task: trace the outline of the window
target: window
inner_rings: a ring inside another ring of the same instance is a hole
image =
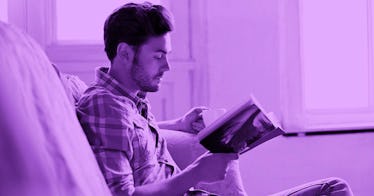
[[[306,110],[331,109],[364,108],[369,106],[369,78],[368,45],[367,6],[366,1],[314,0],[312,1],[306,0],[301,2],[301,44],[302,54],[303,101]]]
[[[46,0],[33,3],[29,0],[8,1],[11,24],[15,24],[32,36],[45,50],[50,60],[59,67],[62,72],[69,73],[79,76],[85,82],[90,83],[94,78],[93,70],[97,67],[110,65],[105,53],[102,35],[102,27],[107,15],[117,8],[130,0],[76,0]],[[173,52],[168,60],[174,65],[173,74],[168,74],[163,83],[163,87],[159,93],[149,94],[149,98],[155,107],[152,108],[154,114],[161,119],[170,119],[185,112],[193,105],[206,105],[201,103],[207,100],[206,84],[204,79],[206,74],[204,67],[206,54],[204,42],[206,39],[204,21],[205,5],[202,1],[180,0],[176,1],[166,0],[146,0],[152,3],[161,4],[170,10],[178,27],[172,34]],[[133,2],[144,2],[144,0],[131,0]],[[202,71],[195,72],[198,69]]]
[[[114,9],[127,2],[122,0],[111,0],[107,1],[97,0],[56,0],[57,34],[57,41],[62,42],[81,42],[102,43],[102,29],[104,22],[106,18]],[[148,1],[156,4],[162,4],[165,2],[158,0]],[[145,2],[141,0],[131,1],[132,2]]]
[[[284,121],[286,129],[297,132],[302,131],[312,131],[366,129],[374,127],[374,87],[373,40],[373,18],[372,0],[328,0],[303,0],[292,3],[284,4],[281,14],[281,21],[285,24],[281,29],[281,64],[286,82],[283,83],[284,111]]]
[[[0,20],[6,22],[8,21],[8,0],[0,0]]]

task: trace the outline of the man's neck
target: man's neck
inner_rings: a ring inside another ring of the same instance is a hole
[[[130,96],[135,97],[136,97],[139,91],[139,90],[137,87],[137,86],[133,80],[131,80],[131,76],[129,74],[125,77],[122,76],[122,77],[119,76],[116,71],[115,71],[110,68],[109,67],[108,74],[112,77],[117,81],[119,82],[121,86]]]

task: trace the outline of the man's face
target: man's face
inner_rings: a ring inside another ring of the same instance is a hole
[[[159,90],[160,85],[164,72],[169,71],[170,69],[168,60],[167,56],[171,50],[170,36],[168,32],[167,34],[160,36],[155,37],[151,37],[146,43],[140,46],[135,57],[131,70],[131,74],[132,78],[141,91],[148,92],[155,92]]]

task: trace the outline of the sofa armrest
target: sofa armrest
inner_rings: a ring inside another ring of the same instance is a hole
[[[81,128],[74,111],[69,102],[59,79],[48,58],[37,42],[24,32],[0,21],[0,66],[2,70],[0,74],[0,160],[0,195],[98,195],[107,196],[112,195],[98,166],[89,144]]]
[[[207,151],[204,147],[200,145],[195,135],[194,134],[171,130],[161,129],[160,134],[166,139],[169,151],[174,160],[181,169],[183,169],[195,160],[202,154]]]
[[[177,164],[182,170],[198,158],[202,154],[207,151],[199,142],[197,138],[194,134],[171,130],[160,130],[160,134],[166,139],[169,151],[174,160]],[[229,166],[227,174],[225,180],[213,183],[207,184],[198,184],[196,188],[200,188],[220,195],[231,196],[245,196],[246,194],[243,186],[241,177],[239,169],[239,160],[237,160],[232,162]]]

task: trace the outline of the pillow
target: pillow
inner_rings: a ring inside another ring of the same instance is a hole
[[[74,110],[76,104],[79,100],[81,96],[88,87],[86,83],[85,83],[81,80],[77,76],[60,72],[56,65],[54,64],[52,64],[52,65],[59,76],[69,100],[72,106],[74,106]]]
[[[0,21],[0,66],[2,70],[0,74],[0,157],[0,195],[111,195],[94,157],[92,151],[67,98],[62,85],[48,58],[37,43],[26,34]]]

